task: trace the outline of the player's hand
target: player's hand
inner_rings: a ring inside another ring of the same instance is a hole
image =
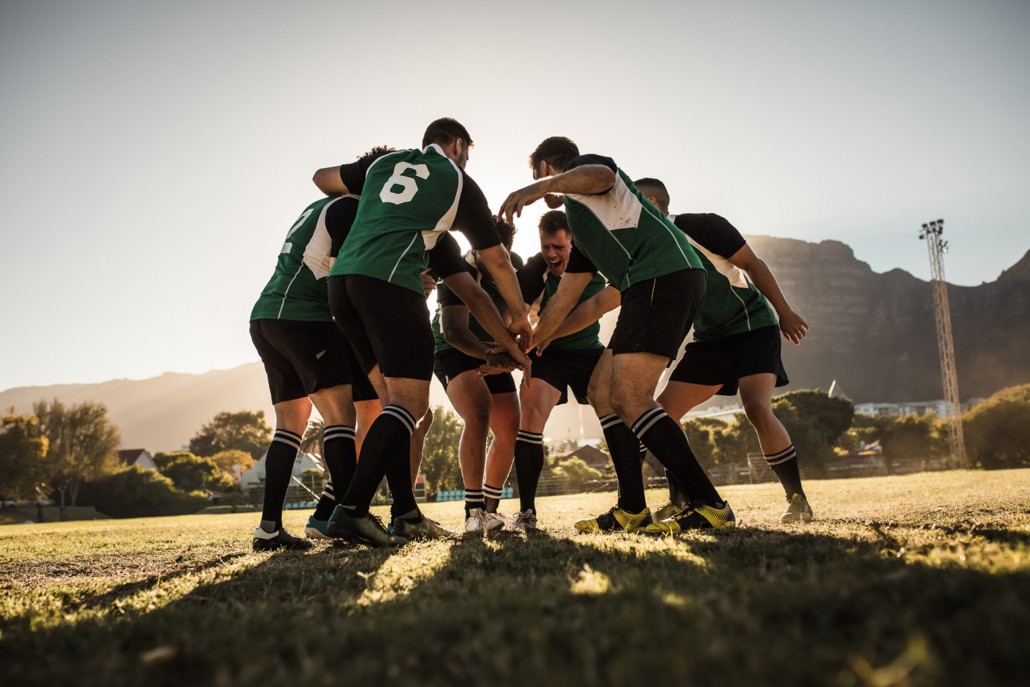
[[[548,339],[537,344],[535,348],[535,352],[537,356],[541,356],[552,341]]]
[[[563,206],[565,198],[563,194],[548,193],[544,197],[545,204],[551,209],[557,209]]]
[[[516,216],[521,216],[521,210],[525,207],[543,198],[546,194],[545,187],[541,181],[513,192],[507,198],[501,206],[497,214],[511,224]]]
[[[426,297],[428,298],[432,292],[437,288],[436,280],[431,277],[428,273],[422,273],[421,276],[423,289]]]
[[[516,369],[520,369],[522,367],[515,361],[502,349],[502,352],[495,353],[492,351],[486,355],[486,363],[480,366],[479,370],[482,376],[510,372]]]
[[[798,315],[792,311],[789,311],[780,317],[779,326],[785,337],[797,346],[805,336],[809,328],[806,322]]]
[[[527,313],[524,313],[519,316],[512,315],[512,321],[507,328],[517,342],[519,348],[523,353],[527,352],[532,348],[533,332],[533,328],[529,321]]]
[[[500,346],[490,351],[488,355],[492,355],[506,353],[515,362],[517,366],[523,373],[523,383],[531,379],[531,373],[532,363],[529,357],[524,353],[517,349],[512,350],[502,346]]]

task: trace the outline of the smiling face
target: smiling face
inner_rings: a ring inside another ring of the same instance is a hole
[[[560,229],[549,235],[541,234],[541,251],[550,272],[557,277],[562,277],[567,267],[573,243],[570,232]]]

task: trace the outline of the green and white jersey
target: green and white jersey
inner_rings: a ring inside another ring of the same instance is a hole
[[[455,163],[445,156],[439,146],[432,144],[424,150],[406,150],[391,152],[377,158],[364,169],[357,163],[341,166],[341,177],[349,190],[361,192],[361,202],[348,240],[329,275],[363,275],[401,286],[422,295],[421,273],[428,268],[428,253],[444,233],[452,229],[459,229],[468,237],[473,248],[481,249],[500,244],[486,200],[478,186]]]
[[[539,320],[540,313],[557,291],[562,277],[554,276],[548,268],[543,255],[539,253],[527,261],[524,267],[517,272],[524,301],[530,306],[529,316],[531,323],[535,326]],[[605,348],[599,339],[600,325],[599,321],[575,333],[556,339],[549,345],[548,350],[576,350]],[[577,303],[576,307],[595,295],[606,287],[606,280],[599,274],[594,274],[584,289]]]
[[[324,198],[309,205],[290,229],[279,255],[273,276],[266,285],[252,311],[250,320],[271,319],[306,321],[333,321],[328,302],[326,279],[339,249],[351,228],[359,204],[357,196],[350,195],[336,198]]]
[[[436,353],[455,348],[445,340],[442,330],[442,309],[449,306],[464,305],[463,301],[455,294],[441,281],[438,286],[437,292],[438,302],[436,312],[432,322]],[[464,257],[466,269],[479,285],[490,297],[499,313],[503,314],[507,308],[507,304],[492,279],[479,270],[473,252],[469,251]],[[470,313],[469,318],[469,330],[480,341],[493,341],[494,337],[490,335]],[[523,265],[521,257],[515,253],[511,253],[510,258],[513,265],[518,271]]]
[[[775,312],[765,297],[753,284],[745,273],[728,260],[746,244],[745,239],[726,219],[714,214],[682,214],[669,216],[669,220],[685,234],[700,258],[707,272],[707,291],[702,307],[694,321],[694,341],[706,341],[779,324]]]
[[[570,163],[566,171],[586,164],[602,164],[615,171],[616,177],[613,187],[604,193],[589,195],[569,194],[565,196],[566,214],[575,239],[574,256],[578,251],[592,263],[589,267],[581,260],[570,259],[568,271],[579,272],[600,270],[620,292],[637,283],[687,269],[702,269],[702,265],[686,237],[680,232],[637,190],[632,181],[611,159],[597,155],[581,155]]]

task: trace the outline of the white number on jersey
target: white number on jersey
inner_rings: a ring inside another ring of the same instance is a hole
[[[402,175],[406,170],[412,170],[418,178],[425,179],[430,175],[427,165],[423,164],[414,165],[407,162],[399,162],[394,166],[393,174],[386,182],[380,194],[380,198],[384,203],[401,204],[410,202],[419,189],[414,178]],[[392,190],[397,186],[403,187],[399,193]]]
[[[288,253],[292,250],[292,243],[290,240],[292,234],[296,232],[310,216],[314,210],[308,209],[299,218],[289,231],[282,249],[281,250],[281,254]]]

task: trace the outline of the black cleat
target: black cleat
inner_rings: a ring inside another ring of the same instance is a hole
[[[313,548],[313,543],[305,539],[299,538],[292,535],[282,526],[276,533],[271,534],[259,527],[255,531],[253,542],[253,551],[272,551],[281,549],[292,550],[307,550]]]
[[[337,506],[330,519],[327,530],[330,537],[364,544],[374,547],[385,547],[400,546],[408,543],[407,538],[390,533],[379,518],[369,513],[363,516],[357,517],[348,514],[342,506]]]

